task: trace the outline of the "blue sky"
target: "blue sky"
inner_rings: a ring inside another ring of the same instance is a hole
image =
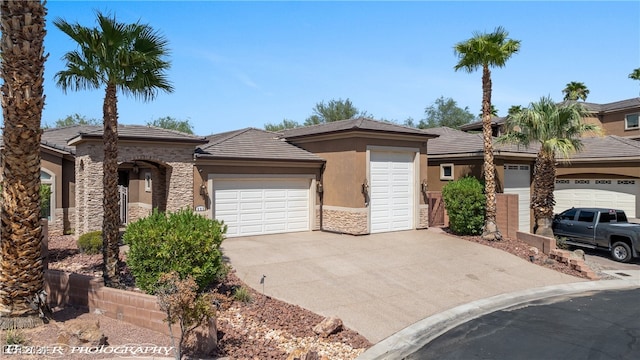
[[[640,82],[629,79],[628,74],[640,65],[640,1],[611,2],[587,1],[546,2],[500,1],[493,2],[433,1],[336,1],[332,2],[284,1],[269,2],[179,1],[69,1],[49,0],[45,51],[49,53],[45,71],[45,106],[42,123],[50,124],[73,113],[101,120],[104,90],[63,93],[55,84],[54,75],[66,65],[60,60],[65,52],[75,49],[75,44],[51,23],[57,17],[87,26],[95,26],[95,9],[114,14],[119,21],[148,23],[169,40],[171,67],[168,75],[176,90],[170,94],[160,94],[155,101],[146,103],[119,94],[119,121],[123,124],[144,124],[157,118],[167,116],[190,121],[199,136],[248,127],[262,128],[265,123],[280,123],[284,118],[304,122],[317,102],[349,98],[356,107],[376,118],[403,122],[410,117],[417,121],[424,117],[424,109],[441,96],[451,98],[474,114],[481,112],[481,72],[455,72],[454,44],[468,39],[476,32],[489,32],[499,25],[505,27],[511,38],[521,40],[521,51],[510,59],[504,68],[492,69],[493,103],[502,116],[512,104],[525,106],[545,95],[561,101],[563,88],[571,81],[584,82],[590,91],[587,102],[604,103],[638,97]]]

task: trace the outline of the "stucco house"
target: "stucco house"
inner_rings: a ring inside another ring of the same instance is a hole
[[[424,197],[427,181],[427,142],[437,136],[420,130],[364,118],[360,118],[308,127],[288,130],[280,134],[249,128],[203,137],[148,126],[120,125],[118,155],[121,223],[126,224],[149,214],[153,208],[171,211],[188,207],[205,216],[222,220],[228,225],[228,236],[237,236],[313,230],[324,230],[356,235],[427,227],[428,208]],[[42,138],[42,182],[51,188],[51,208],[48,212],[50,234],[72,232],[79,234],[102,228],[102,127],[82,125],[44,130]]]
[[[630,138],[636,140],[640,140],[640,97],[604,104],[600,104],[585,102],[581,102],[592,115],[584,120],[599,126],[603,129],[605,135],[615,135]],[[504,124],[507,117],[492,117],[491,122],[493,136],[500,136],[504,131]],[[482,121],[478,121],[462,126],[458,129],[467,132],[482,132]]]
[[[640,140],[640,128],[638,124],[638,118],[640,114],[640,97],[608,104],[600,104],[584,103],[594,115],[584,120],[598,125],[604,130],[605,137],[587,137],[583,139],[584,149],[571,157],[568,161],[558,160],[557,177],[554,194],[556,199],[555,213],[574,206],[610,207],[623,209],[631,217],[640,217]],[[430,142],[428,152],[428,166],[429,190],[440,191],[447,182],[468,175],[482,178],[483,154],[483,144],[481,134],[468,131],[479,130],[476,123],[462,126],[460,131],[448,128],[429,129],[428,132],[441,135]],[[533,174],[532,171],[538,147],[525,148],[512,145],[499,145],[494,143],[497,187],[498,192],[519,194],[519,231],[530,231],[533,225],[532,218],[529,208]],[[499,134],[505,118],[497,118],[493,121],[494,133]]]

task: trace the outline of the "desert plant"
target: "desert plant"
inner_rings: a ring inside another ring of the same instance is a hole
[[[252,301],[252,297],[250,292],[245,286],[241,286],[236,288],[235,287],[233,295],[235,299],[239,301],[244,303],[248,303]]]
[[[156,210],[149,216],[129,224],[124,234],[123,241],[130,246],[127,258],[127,264],[135,278],[137,286],[148,293],[153,293],[156,284],[163,273],[177,272],[181,278],[191,275],[201,291],[213,282],[225,275],[227,269],[223,263],[220,247],[226,232],[226,225],[216,220],[208,219],[195,213],[190,208],[166,214]]]
[[[475,177],[465,177],[458,180],[450,182],[443,187],[442,193],[445,204],[445,208],[449,217],[449,227],[454,233],[462,235],[477,235],[482,233],[485,214],[485,197],[482,184]]]
[[[102,237],[102,231],[94,231],[92,232],[86,233],[80,236],[77,241],[78,249],[82,252],[86,254],[99,254],[103,244]]]
[[[556,247],[563,250],[569,250],[571,246],[568,243],[567,245],[567,240],[569,240],[565,237],[559,236],[557,237],[556,238]]]
[[[5,338],[4,345],[28,345],[28,340],[24,332],[14,326],[14,327],[10,328],[5,331]]]
[[[161,275],[158,282],[155,287],[155,292],[157,296],[159,307],[165,312],[167,316],[165,320],[169,326],[169,331],[173,347],[176,348],[176,359],[181,359],[183,349],[184,341],[188,333],[200,326],[207,323],[215,315],[215,311],[212,304],[213,300],[212,295],[197,292],[198,286],[191,275],[182,280],[177,272],[171,272],[166,274]],[[172,325],[178,323],[180,331],[177,347],[176,345]]]

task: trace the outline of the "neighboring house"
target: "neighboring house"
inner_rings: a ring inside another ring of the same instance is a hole
[[[594,124],[599,126],[603,129],[604,135],[613,135],[630,138],[636,140],[640,140],[640,97],[604,104],[599,104],[584,102],[580,102],[591,112],[592,116],[585,118],[586,122]],[[493,136],[501,136],[504,132],[504,124],[507,117],[494,117],[492,120],[492,130]],[[466,132],[482,132],[482,121],[478,121],[461,126],[459,129]]]
[[[425,194],[427,181],[427,141],[438,136],[420,130],[364,118],[360,118],[285,131],[281,134],[250,128],[203,137],[148,126],[120,125],[118,150],[121,221],[125,224],[148,215],[154,208],[171,211],[187,207],[208,217],[222,220],[228,227],[228,236],[254,235],[297,231],[324,230],[356,235],[383,232],[424,228],[428,226],[428,211]],[[78,234],[101,229],[103,215],[102,202],[102,126],[73,126],[45,130],[42,137],[42,181],[52,186],[49,233],[56,234],[73,231]]]
[[[554,194],[556,202],[554,211],[558,212],[574,206],[607,207],[623,209],[631,217],[640,217],[640,142],[624,137],[613,135],[583,138],[584,149],[571,157],[568,161],[558,160],[556,187]],[[435,128],[427,131],[441,136],[429,142],[428,157],[428,166],[429,190],[440,191],[447,182],[469,175],[482,179],[483,175],[483,143],[481,134],[473,134],[448,128]],[[532,216],[529,210],[534,164],[538,146],[527,148],[510,145],[502,145],[494,144],[494,161],[496,168],[497,192],[519,194],[519,231],[530,231],[533,224]]]

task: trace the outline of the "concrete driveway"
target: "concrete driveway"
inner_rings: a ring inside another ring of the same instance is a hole
[[[343,235],[317,231],[225,239],[222,249],[239,278],[259,292],[264,290],[259,280],[265,275],[264,294],[297,305],[324,316],[338,316],[346,325],[375,343],[424,318],[464,303],[506,293],[557,284],[580,282],[585,280],[544,268],[502,251],[430,230],[419,230],[358,236]]]

